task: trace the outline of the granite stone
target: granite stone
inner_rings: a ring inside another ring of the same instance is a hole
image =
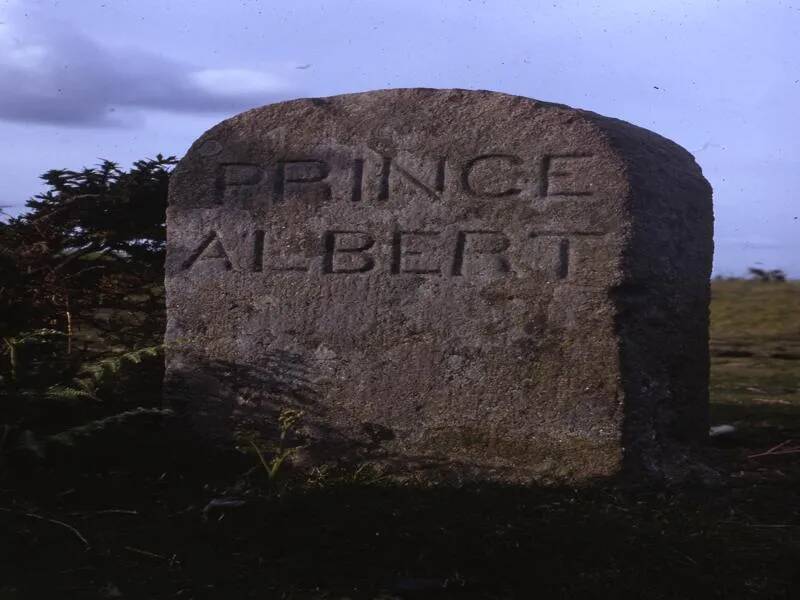
[[[627,474],[658,475],[708,432],[708,312],[713,220],[710,187],[689,152],[655,133],[618,120],[560,105],[490,91],[396,89],[283,102],[247,111],[213,127],[194,143],[171,176],[167,226],[167,400],[208,444],[230,448],[236,431],[249,430],[274,440],[282,410],[301,409],[301,456],[311,464],[375,464],[389,473],[438,481],[583,482]]]

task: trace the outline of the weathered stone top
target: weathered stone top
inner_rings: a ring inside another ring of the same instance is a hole
[[[613,474],[622,467],[626,447],[636,463],[652,468],[668,441],[681,435],[695,439],[704,428],[704,347],[711,248],[710,190],[689,153],[668,140],[630,124],[564,106],[486,91],[401,89],[286,102],[251,110],[217,125],[195,142],[172,176],[168,225],[168,342],[176,348],[169,359],[168,387],[173,402],[186,407],[204,430],[217,434],[242,425],[268,429],[281,409],[303,407],[310,451],[379,460],[418,470],[423,463],[463,474],[515,479],[533,477],[578,478]]]

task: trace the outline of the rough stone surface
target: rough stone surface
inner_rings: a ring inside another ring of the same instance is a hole
[[[251,110],[218,124],[196,141],[173,173],[168,214],[168,350],[166,387],[168,399],[209,440],[225,446],[236,429],[255,429],[275,437],[278,413],[288,408],[303,409],[304,454],[313,462],[377,462],[394,471],[423,477],[516,481],[582,481],[628,472],[660,472],[684,445],[707,435],[707,328],[712,239],[711,189],[689,153],[667,139],[624,122],[559,105],[485,91],[405,89],[290,101]]]

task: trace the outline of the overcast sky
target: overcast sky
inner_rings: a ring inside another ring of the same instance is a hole
[[[765,0],[626,1],[330,0],[0,0],[0,204],[18,210],[27,198],[42,189],[37,176],[51,168],[80,168],[106,158],[125,164],[160,153],[182,155],[194,139],[214,123],[244,109],[279,100],[392,87],[455,87],[490,89],[571,105],[627,120],[671,138],[693,152],[714,188],[716,220],[716,273],[737,274],[758,263],[800,274],[800,3]]]

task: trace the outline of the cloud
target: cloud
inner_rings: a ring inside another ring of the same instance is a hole
[[[207,69],[194,72],[190,74],[191,81],[199,88],[211,94],[226,96],[234,96],[252,94],[268,94],[284,89],[287,85],[273,74],[245,69],[234,69]]]
[[[287,81],[276,74],[245,68],[202,69],[152,52],[103,46],[86,36],[55,23],[37,19],[37,29],[33,32],[12,21],[0,25],[0,120],[82,126],[119,126],[136,119],[141,112],[154,109],[188,113],[218,112],[231,113],[296,95]]]

